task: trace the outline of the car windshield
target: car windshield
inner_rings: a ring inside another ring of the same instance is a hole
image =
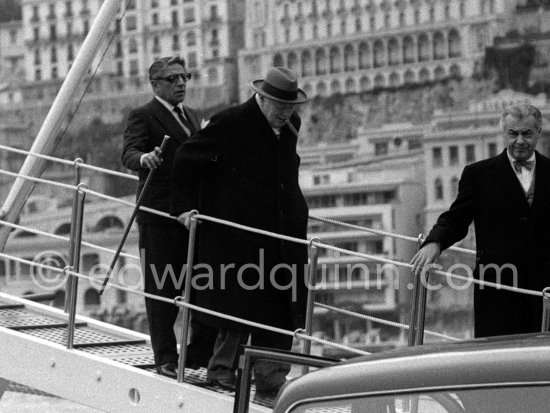
[[[534,385],[532,386],[515,386],[452,390],[417,393],[410,393],[376,396],[368,396],[344,398],[339,400],[311,401],[301,404],[289,411],[293,413],[494,413],[547,412],[550,405],[550,385]]]

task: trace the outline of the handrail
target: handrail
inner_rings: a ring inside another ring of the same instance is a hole
[[[182,302],[183,297],[177,297],[170,299],[152,294],[132,288],[110,282],[106,285],[114,288],[139,295],[143,297],[165,302],[209,314],[232,321],[242,323],[254,327],[278,333],[303,339],[311,340],[316,342],[355,353],[359,355],[368,355],[371,353],[326,340],[321,339],[301,333],[299,330],[295,331],[286,330],[275,327],[265,325],[211,310],[188,303]],[[23,259],[0,252],[0,258],[9,259],[32,266],[68,275],[72,275],[79,278],[86,279],[92,282],[98,282],[95,278],[71,270],[59,268]]]

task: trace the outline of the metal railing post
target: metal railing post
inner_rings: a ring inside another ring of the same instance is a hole
[[[79,192],[77,188],[73,195],[72,211],[71,215],[70,238],[72,240],[75,234],[77,211],[78,206]],[[75,175],[74,185],[78,187],[81,182],[81,168],[79,164],[83,162],[82,158],[76,158],[74,161]],[[64,312],[67,313],[69,308],[69,300],[70,292],[72,288],[73,277],[69,277],[67,280],[65,291],[66,290],[64,306]],[[74,266],[73,258],[74,254],[74,243],[70,241],[68,253],[69,266]]]
[[[192,283],[192,271],[194,255],[196,235],[196,232],[198,221],[194,216],[199,212],[194,210],[190,220],[189,237],[186,270],[183,303],[190,303]],[[177,381],[181,383],[184,382],[185,366],[187,355],[187,349],[188,331],[190,315],[190,310],[188,306],[183,306],[183,315],[180,345],[180,350],[178,364]]]
[[[80,266],[80,254],[82,238],[82,232],[84,211],[85,199],[86,193],[80,189],[87,186],[84,184],[78,184],[78,196],[77,211],[75,223],[75,229],[74,234],[71,238],[71,248],[73,252],[72,259],[73,265],[65,267],[65,272],[69,267],[75,272],[79,272]],[[67,348],[72,349],[73,347],[76,311],[78,288],[78,278],[73,275],[69,275],[69,279],[72,279],[71,286],[69,293],[69,311],[67,337]]]
[[[418,325],[421,302],[423,301],[425,306],[425,296],[426,292],[424,287],[422,277],[422,272],[419,277],[413,274],[414,279],[413,284],[413,292],[411,314],[409,324],[408,346],[413,346],[418,344],[417,340],[419,335],[418,331],[419,327]],[[424,240],[424,235],[420,234],[417,241],[419,250]],[[421,299],[424,294],[424,300]],[[423,322],[422,324],[422,331],[423,329]]]
[[[321,242],[317,236],[310,239],[309,246],[309,255],[308,278],[308,288],[305,323],[305,332],[308,336],[312,336],[312,322],[316,290],[315,292],[317,272],[318,249],[314,244],[314,242]],[[302,353],[309,355],[311,352],[311,340],[303,340]],[[302,374],[307,374],[309,370],[308,366],[302,366]]]
[[[543,300],[543,311],[541,331],[544,332],[549,332],[550,330],[550,287],[545,287],[542,292]]]

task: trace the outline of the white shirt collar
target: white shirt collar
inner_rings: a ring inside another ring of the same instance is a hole
[[[174,108],[177,106],[181,108],[183,111],[182,104],[180,103],[175,106],[158,96],[156,95],[155,94],[155,98],[162,104],[171,112],[173,112]]]
[[[510,154],[508,150],[509,149],[506,149],[506,153],[507,155],[511,166],[513,167],[513,163],[515,160]],[[530,157],[530,158],[525,161],[531,161],[536,162],[535,152],[533,152],[533,153]]]

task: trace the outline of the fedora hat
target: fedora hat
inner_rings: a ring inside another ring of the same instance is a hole
[[[281,102],[299,104],[307,101],[307,96],[305,92],[299,88],[295,73],[290,69],[283,67],[272,67],[268,72],[264,79],[259,79],[252,82],[251,88],[259,94],[268,98]]]

